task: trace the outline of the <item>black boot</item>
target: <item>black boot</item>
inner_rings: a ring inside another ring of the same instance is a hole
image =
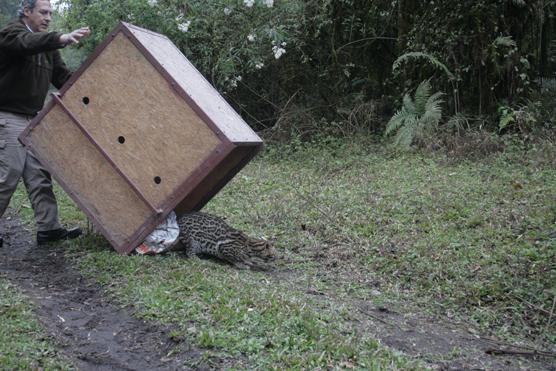
[[[53,230],[45,231],[37,231],[37,244],[42,245],[47,243],[56,241],[73,239],[78,237],[82,234],[82,230],[77,227],[71,229],[61,228]]]

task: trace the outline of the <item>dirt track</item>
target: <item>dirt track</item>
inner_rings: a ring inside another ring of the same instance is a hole
[[[129,309],[121,308],[109,302],[97,285],[88,281],[71,268],[70,264],[64,259],[63,250],[58,247],[37,247],[32,233],[11,217],[6,216],[0,221],[0,225],[5,235],[4,247],[0,251],[0,272],[21,289],[35,302],[38,318],[47,327],[49,334],[55,338],[63,353],[81,370],[166,370],[187,369],[184,360],[191,364],[200,356],[201,351],[182,342],[177,343],[168,336],[170,329],[144,322],[133,317]],[[166,357],[171,350],[177,356]]]
[[[170,328],[148,323],[135,318],[130,308],[122,308],[110,302],[98,285],[84,278],[74,270],[65,258],[61,247],[37,247],[32,232],[24,228],[16,218],[6,215],[0,221],[0,230],[4,231],[5,239],[4,246],[0,251],[0,274],[7,277],[35,302],[37,315],[64,354],[81,370],[137,370],[220,369],[230,365],[228,360],[211,360],[211,365],[203,364],[200,360],[203,350],[181,340],[177,342],[169,337]],[[456,325],[434,321],[421,316],[396,313],[364,301],[353,301],[354,325],[375,337],[388,346],[424,361],[432,368],[444,370],[556,370],[556,364],[546,357],[536,358],[529,354],[490,355],[486,351],[496,349],[507,349],[498,342],[479,337]],[[317,293],[324,300],[334,300],[333,294]],[[272,279],[285,279],[280,272],[275,272]],[[510,351],[528,351],[521,348]],[[455,355],[454,348],[459,350]]]

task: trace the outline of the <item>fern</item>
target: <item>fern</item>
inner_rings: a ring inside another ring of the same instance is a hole
[[[442,115],[442,111],[441,104],[443,101],[441,98],[443,94],[442,92],[437,92],[428,98],[424,107],[423,113],[423,117],[432,125],[437,125],[440,120]]]
[[[429,98],[431,94],[431,85],[429,81],[430,80],[426,80],[420,84],[417,88],[415,92],[415,100],[414,98],[415,104],[415,108],[417,112],[421,112],[425,110],[425,107]]]
[[[442,117],[442,91],[431,95],[431,85],[429,80],[425,80],[416,88],[413,100],[409,94],[404,95],[402,107],[392,116],[387,125],[385,131],[386,136],[395,133],[394,144],[404,149],[408,149],[415,141],[422,141],[428,136],[432,135],[436,129]]]
[[[515,41],[513,40],[511,36],[499,36],[492,43],[494,47],[502,47],[515,48],[517,45]]]
[[[408,60],[417,59],[424,59],[430,64],[437,68],[441,69],[447,75],[449,80],[455,79],[454,74],[449,70],[447,66],[431,55],[423,52],[408,52],[397,58],[394,62],[392,68],[394,72],[398,70],[402,63]]]
[[[418,118],[414,117],[407,121],[406,120],[406,125],[402,126],[398,131],[394,140],[394,144],[399,147],[403,149],[409,149],[414,140],[416,136],[416,132],[418,128]]]
[[[410,112],[414,112],[416,111],[416,107],[415,104],[409,95],[405,94],[403,100],[403,107]]]
[[[412,115],[404,106],[399,111],[395,113],[389,121],[385,130],[385,135],[387,136],[394,132],[396,132],[399,128],[404,126],[405,124],[413,119]]]

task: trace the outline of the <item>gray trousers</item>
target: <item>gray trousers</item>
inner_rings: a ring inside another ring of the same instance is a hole
[[[57,203],[53,192],[51,176],[35,157],[18,141],[18,137],[28,124],[32,117],[0,111],[0,217],[4,214],[7,207],[21,177],[25,186],[33,209],[38,232],[56,229],[61,227],[58,220],[58,212]]]

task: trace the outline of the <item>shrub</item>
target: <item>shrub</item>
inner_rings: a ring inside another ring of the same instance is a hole
[[[432,137],[438,126],[442,115],[441,103],[443,102],[441,98],[443,92],[438,92],[431,95],[431,85],[429,80],[425,80],[417,87],[413,100],[409,94],[404,95],[402,108],[395,113],[386,126],[385,135],[396,133],[395,138],[395,144],[404,149],[409,149],[412,143],[422,144],[426,143],[428,138]]]

